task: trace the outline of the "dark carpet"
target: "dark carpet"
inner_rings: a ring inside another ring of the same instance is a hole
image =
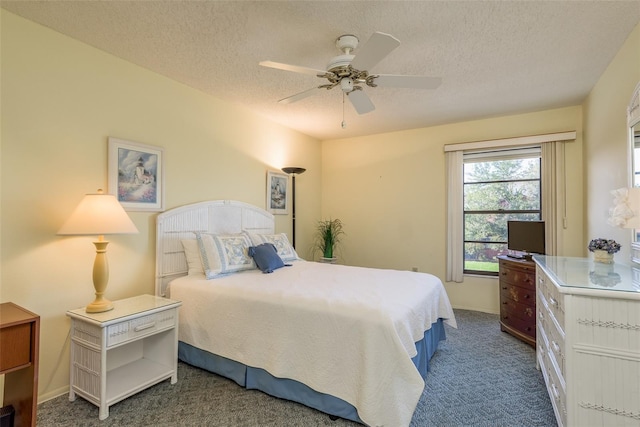
[[[455,309],[459,329],[446,327],[447,340],[441,343],[432,361],[425,388],[411,422],[412,427],[441,426],[445,427],[466,426],[557,426],[541,372],[535,369],[535,352],[534,348],[500,331],[498,315]],[[104,421],[98,421],[98,408],[79,397],[70,403],[66,394],[38,405],[37,425],[42,427],[81,426],[319,426],[343,427],[360,425],[343,419],[332,421],[328,415],[302,405],[272,397],[258,391],[243,389],[232,381],[179,362],[177,383],[173,385],[167,380],[110,407],[110,416]]]

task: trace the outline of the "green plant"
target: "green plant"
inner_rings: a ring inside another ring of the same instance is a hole
[[[330,219],[328,220],[324,220],[318,221],[314,245],[314,252],[320,251],[324,258],[334,258],[334,251],[341,240],[341,236],[344,235],[342,222],[338,219]]]

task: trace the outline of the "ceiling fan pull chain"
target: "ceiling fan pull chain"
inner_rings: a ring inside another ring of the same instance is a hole
[[[342,92],[342,98],[343,96],[342,105],[342,114],[343,118],[342,120],[341,127],[344,129],[346,129],[345,115],[345,92]]]

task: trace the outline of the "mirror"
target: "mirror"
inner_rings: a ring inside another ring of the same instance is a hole
[[[635,187],[640,187],[640,81],[634,91],[627,109],[627,120],[628,126],[629,144],[631,152],[631,169],[630,186]],[[634,229],[631,247],[631,258],[633,262],[640,264],[640,229]]]

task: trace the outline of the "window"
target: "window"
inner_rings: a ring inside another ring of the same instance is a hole
[[[465,157],[467,163],[479,163],[494,160],[540,159],[538,179],[540,180],[541,218],[545,223],[546,255],[557,255],[563,239],[563,229],[567,227],[567,221],[565,159],[565,143],[576,140],[576,131],[568,131],[559,133],[536,135],[502,139],[450,144],[444,146],[447,176],[446,225],[447,240],[445,281],[450,282],[463,283],[465,274],[465,243],[464,175]],[[478,273],[497,276],[495,272],[468,269],[468,273]],[[507,180],[527,182],[518,176],[506,176]],[[518,150],[527,147],[537,151],[536,155]],[[494,205],[493,210],[504,214],[506,206],[497,209]],[[492,243],[481,238],[476,239],[484,244]],[[498,185],[495,180],[486,180],[488,184]],[[508,207],[509,210],[521,210]],[[469,209],[470,215],[474,209]],[[528,212],[518,212],[523,215]]]
[[[541,199],[541,147],[529,147],[483,152],[465,153],[463,157],[463,227],[464,273],[492,275],[498,275],[498,255],[507,254],[507,220],[542,220]]]

